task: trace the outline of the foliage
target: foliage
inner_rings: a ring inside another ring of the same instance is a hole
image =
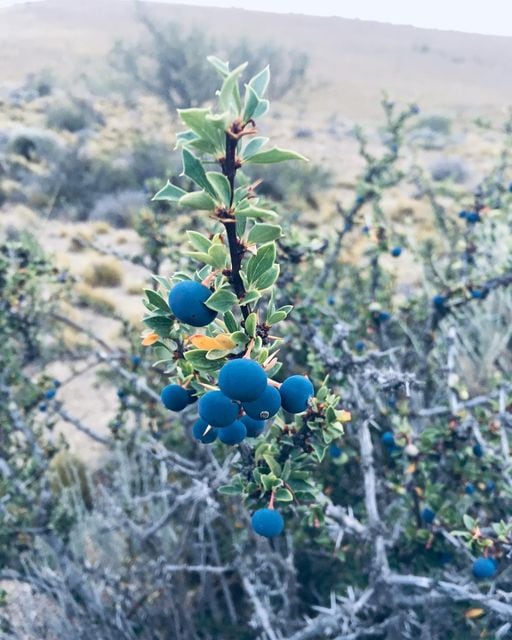
[[[220,108],[191,108],[179,112],[186,130],[177,135],[185,176],[174,177],[135,218],[142,249],[123,258],[108,247],[97,248],[158,273],[146,292],[147,326],[142,353],[138,334],[108,294],[106,312],[120,329],[119,345],[97,335],[85,311],[66,313],[80,298],[80,287],[55,269],[31,239],[2,243],[0,254],[0,382],[2,433],[1,472],[1,578],[17,584],[25,580],[33,591],[20,601],[25,629],[11,630],[4,614],[5,633],[84,640],[174,637],[178,640],[221,638],[306,640],[344,638],[507,638],[512,617],[510,562],[512,543],[510,472],[511,246],[510,121],[500,130],[503,148],[472,194],[451,179],[435,180],[413,160],[408,148],[418,109],[383,100],[384,121],[378,140],[356,127],[361,169],[352,194],[335,206],[328,226],[308,227],[285,211],[292,199],[287,192],[277,207],[255,182],[265,161],[296,160],[288,166],[305,167],[299,154],[262,145],[252,130],[265,111],[266,68],[240,95],[237,81],[245,70],[211,59],[221,77]],[[177,415],[164,410],[158,392],[171,379],[201,395],[217,385],[219,369],[244,355],[265,366],[276,383],[290,374],[307,372],[316,392],[306,411],[293,417],[281,412],[261,436],[232,447],[196,443],[191,436],[197,403]],[[45,370],[49,360],[85,359],[98,369],[98,384],[115,389],[108,435],[74,415],[60,398],[63,390]],[[171,312],[166,293],[189,279],[211,288],[208,304],[218,315],[206,328],[190,329]],[[60,420],[106,448],[106,460],[94,474],[77,463],[51,431]],[[284,514],[285,533],[269,542],[250,531],[250,514],[270,505]],[[429,212],[429,234],[419,234],[413,214],[391,215],[390,196],[413,192],[417,209]],[[477,558],[493,558],[495,572],[479,580],[473,569]],[[63,326],[88,339],[83,345],[63,346]],[[103,175],[88,176],[96,195]],[[153,188],[154,168],[143,179]]]

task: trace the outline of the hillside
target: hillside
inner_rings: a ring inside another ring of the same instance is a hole
[[[373,118],[378,112],[378,101],[384,89],[403,100],[417,100],[424,109],[448,110],[453,114],[497,115],[512,102],[512,88],[507,79],[512,75],[512,38],[445,32],[335,18],[283,15],[232,9],[222,9],[151,3],[145,3],[151,13],[160,21],[176,20],[188,26],[196,26],[224,38],[265,34],[261,39],[281,42],[286,46],[306,50],[311,56],[311,79],[314,90],[309,106],[317,108],[322,115],[336,114],[351,119]],[[74,73],[101,61],[116,39],[131,39],[137,36],[138,27],[132,2],[89,0],[84,3],[77,0],[48,0],[43,2],[15,6],[0,10],[0,75],[4,84],[19,82],[28,72],[50,66],[65,74]]]

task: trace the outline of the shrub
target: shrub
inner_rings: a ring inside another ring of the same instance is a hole
[[[51,104],[47,112],[47,125],[51,128],[56,129],[60,129],[75,133],[92,126],[100,121],[98,115],[90,104],[85,100],[69,99],[66,101],[56,102]]]
[[[118,261],[113,258],[106,257],[95,259],[89,263],[83,274],[84,281],[91,287],[117,287],[121,285],[122,281],[122,268]]]

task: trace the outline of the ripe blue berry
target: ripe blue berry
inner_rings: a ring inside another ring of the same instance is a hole
[[[267,386],[267,376],[262,366],[253,360],[244,358],[229,361],[221,368],[218,378],[218,384],[222,392],[229,398],[243,402],[250,402],[256,400],[264,391]]]
[[[53,399],[56,395],[56,389],[54,388],[47,391],[46,390],[45,397],[47,399]]]
[[[205,444],[209,444],[213,442],[217,438],[218,432],[217,428],[212,427],[206,432],[209,425],[203,420],[200,417],[194,424],[192,428],[192,433],[194,438],[199,441]]]
[[[211,290],[207,287],[197,282],[188,280],[180,282],[173,287],[169,294],[169,307],[178,320],[189,325],[197,327],[205,326],[211,323],[215,318],[217,314],[214,310],[209,309],[204,303],[212,294]]]
[[[474,561],[472,568],[472,572],[473,576],[477,579],[484,579],[491,578],[496,572],[496,564],[493,559],[481,557]]]
[[[392,248],[390,252],[392,257],[398,257],[400,256],[402,252],[402,248],[399,246],[395,246],[397,247]]]
[[[262,394],[255,400],[251,402],[244,402],[243,407],[248,416],[256,420],[265,420],[274,416],[279,410],[281,406],[281,396],[278,390],[270,385],[267,385]]]
[[[330,445],[329,449],[329,453],[332,458],[337,458],[341,457],[343,450],[337,445],[333,443],[333,444]]]
[[[264,430],[266,424],[264,420],[260,420],[254,419],[247,415],[246,415],[241,418],[241,420],[246,427],[247,437],[258,437]]]
[[[141,357],[138,355],[133,355],[131,358],[132,365],[135,367],[137,367],[141,362]]]
[[[281,403],[283,408],[290,413],[300,413],[306,410],[309,400],[314,394],[314,389],[312,384],[307,377],[299,375],[293,375],[285,380],[282,384],[279,390],[281,397]]]
[[[388,321],[391,317],[391,315],[389,312],[385,311],[382,311],[378,313],[376,320],[380,323]]]
[[[256,511],[251,519],[252,528],[256,534],[269,538],[275,537],[280,534],[284,528],[284,521],[280,513],[273,509],[263,508]]]
[[[446,301],[446,297],[440,294],[436,294],[432,299],[432,302],[434,306],[438,309],[443,309]]]
[[[475,289],[471,291],[471,297],[474,299],[484,299],[486,298],[488,294],[488,290],[484,289]]]
[[[201,397],[198,404],[199,414],[201,418],[211,425],[218,428],[226,427],[234,422],[238,416],[240,409],[239,404],[227,397],[220,391],[209,391]]]
[[[496,489],[496,487],[495,483],[491,480],[487,481],[485,488],[487,492],[491,493],[492,492]]]
[[[42,412],[46,412],[47,408],[47,404],[45,403],[40,403],[38,406],[39,411]]]
[[[167,409],[174,411],[182,411],[189,403],[189,398],[187,390],[176,384],[170,384],[163,388],[160,396],[162,402]]]
[[[364,341],[360,340],[355,343],[354,347],[357,352],[361,352],[364,351],[365,347],[365,345]]]
[[[218,430],[218,434],[219,440],[225,444],[232,445],[238,444],[244,440],[247,435],[246,425],[240,420],[236,420],[231,424]]]
[[[481,218],[478,212],[467,212],[466,215],[466,221],[470,224],[474,224],[481,221]]]
[[[461,210],[458,215],[460,219],[466,219],[468,214],[468,212],[464,210]]]
[[[333,306],[335,304],[335,300],[334,296],[330,295],[332,296],[328,296],[327,301],[328,305]]]
[[[473,447],[473,453],[476,457],[480,458],[483,457],[484,453],[484,450],[482,446],[478,443],[476,443]]]
[[[476,489],[474,485],[475,484],[469,483],[465,485],[465,493],[468,495],[472,495],[475,493]]]
[[[433,510],[428,507],[425,507],[421,512],[421,517],[424,522],[428,524],[430,524],[434,522],[436,515],[436,514]]]
[[[395,440],[393,432],[389,431],[385,431],[381,436],[381,441],[384,446],[389,447],[393,447],[395,444]]]

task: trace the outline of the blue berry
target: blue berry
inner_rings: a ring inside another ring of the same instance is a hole
[[[496,487],[495,483],[491,480],[487,481],[485,488],[487,492],[491,493],[492,492],[496,489]]]
[[[215,318],[217,314],[214,310],[209,309],[204,303],[212,294],[211,290],[207,287],[195,281],[181,281],[173,287],[169,294],[169,307],[178,320],[189,325],[197,327],[205,326],[211,323]]]
[[[466,221],[470,224],[474,224],[481,221],[481,218],[478,212],[467,212],[466,217]]]
[[[218,430],[218,434],[219,440],[225,444],[232,445],[238,444],[244,440],[247,435],[246,425],[240,420],[236,420],[231,424]]]
[[[382,311],[378,313],[377,318],[377,322],[379,322],[379,323],[388,321],[391,317],[391,315],[389,312],[385,311]]]
[[[39,411],[42,412],[46,412],[47,408],[47,404],[45,403],[40,403],[38,407]]]
[[[268,378],[264,370],[261,365],[253,360],[245,358],[241,358],[228,361],[221,369],[218,378],[218,384],[221,390],[225,395],[233,400],[244,402],[250,402],[255,400],[266,390]]]
[[[484,579],[491,578],[496,572],[496,564],[493,559],[481,557],[473,562],[472,568],[472,572],[473,576],[477,579]]]
[[[421,515],[420,513],[422,519],[425,523],[429,524],[433,523],[436,517],[436,513],[431,509],[428,507],[426,507],[421,511]]]
[[[478,443],[476,443],[473,447],[473,453],[476,457],[480,458],[483,457],[484,453],[484,450],[482,446]]]
[[[468,212],[464,210],[463,210],[459,212],[458,217],[462,219],[466,219],[468,214]]]
[[[410,106],[410,113],[414,115],[417,115],[420,111],[420,109],[418,105],[414,104]]]
[[[54,379],[53,382],[54,387],[58,388],[59,386],[60,388],[61,383],[58,379]]]
[[[194,424],[192,428],[192,433],[194,438],[199,441],[205,444],[209,444],[213,442],[217,438],[218,432],[217,428],[212,427],[205,433],[209,425],[203,420],[200,417]]]
[[[370,227],[368,225],[364,225],[362,228],[362,232],[364,235],[368,235],[370,231]]]
[[[399,246],[395,246],[397,247],[392,248],[390,252],[392,257],[398,257],[400,256],[402,252],[402,248]]]
[[[446,299],[446,297],[440,294],[436,294],[432,299],[432,302],[434,306],[438,309],[443,309],[445,305]]]
[[[141,361],[141,357],[138,355],[133,355],[131,358],[132,365],[136,367],[136,366],[140,365]]]
[[[293,375],[285,380],[282,384],[279,390],[281,397],[281,403],[283,408],[290,413],[300,413],[306,410],[309,400],[314,394],[314,389],[312,384],[307,377],[299,375]]]
[[[273,509],[263,508],[256,511],[251,519],[252,528],[256,534],[269,538],[275,537],[280,534],[284,528],[284,521],[280,513]]]
[[[471,291],[471,297],[475,299],[482,299],[486,298],[488,294],[488,290],[484,289],[475,289]]]
[[[266,424],[264,420],[260,420],[254,419],[247,415],[246,415],[241,418],[241,420],[244,424],[246,428],[247,433],[247,437],[258,437],[264,430]]]
[[[244,402],[243,407],[248,416],[256,420],[265,420],[274,416],[279,410],[281,406],[281,396],[278,390],[271,385],[267,385],[262,394],[255,400],[251,402]]]
[[[472,495],[476,492],[476,488],[473,483],[467,483],[465,487],[465,493],[468,495]]]
[[[184,409],[189,403],[189,397],[186,389],[176,384],[170,384],[163,388],[160,395],[162,402],[167,409],[178,412]]]
[[[237,419],[240,409],[239,404],[227,397],[220,391],[209,391],[200,398],[198,403],[199,415],[209,424],[215,427],[220,428],[226,427],[231,424]]]
[[[333,306],[335,304],[335,300],[334,296],[330,295],[332,296],[328,296],[327,301],[328,305]]]
[[[329,453],[332,458],[340,458],[344,450],[334,443],[330,445],[329,449]]]
[[[54,388],[49,390],[45,392],[45,398],[49,400],[54,398],[56,395],[56,389]]]
[[[385,431],[381,436],[381,441],[384,446],[389,447],[393,447],[395,444],[395,438],[393,432],[389,431]]]
[[[117,393],[118,398],[121,399],[125,398],[127,396],[127,392],[125,389],[119,388],[121,389],[118,389],[116,393]]]

